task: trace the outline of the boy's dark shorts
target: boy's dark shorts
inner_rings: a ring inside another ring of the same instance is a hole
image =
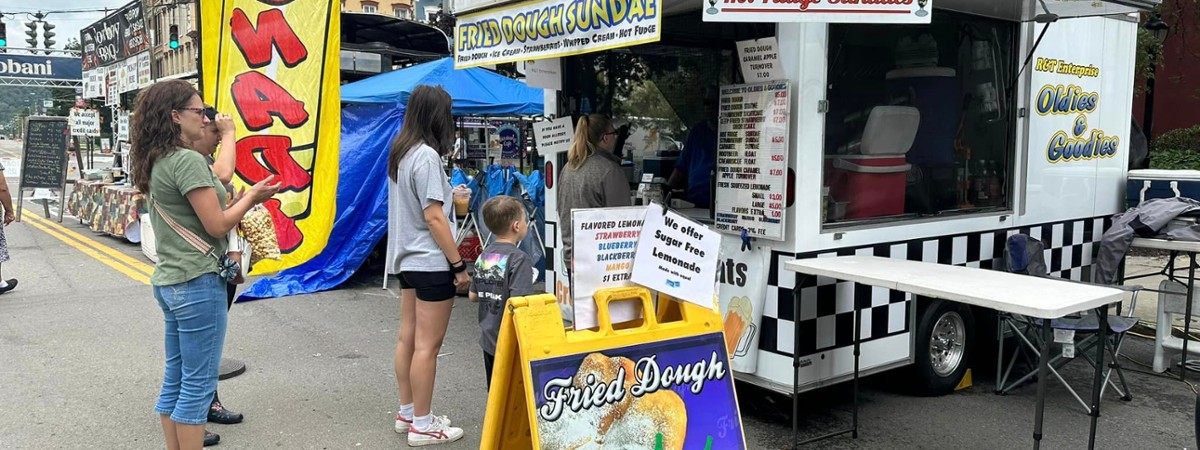
[[[432,272],[425,272],[403,271],[398,275],[401,289],[416,289],[416,299],[424,301],[444,301],[453,299],[457,295],[457,290],[454,284],[454,274],[448,271]]]

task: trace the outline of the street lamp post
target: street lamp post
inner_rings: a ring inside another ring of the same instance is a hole
[[[1156,47],[1150,47],[1153,49],[1150,55],[1151,63],[1150,72],[1146,82],[1146,89],[1144,101],[1144,107],[1143,126],[1147,139],[1147,143],[1152,143],[1155,137],[1153,127],[1155,84],[1157,61],[1160,50]],[[1144,26],[1145,29],[1152,33],[1158,44],[1163,43],[1169,30],[1169,26],[1161,20],[1160,16],[1156,14]]]

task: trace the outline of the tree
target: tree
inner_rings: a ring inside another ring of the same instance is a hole
[[[1156,6],[1153,12],[1143,14],[1139,25],[1136,55],[1135,74],[1140,79],[1148,79],[1155,76],[1154,67],[1161,68],[1185,58],[1200,58],[1200,37],[1186,25],[1200,23],[1200,0],[1165,0],[1160,5]],[[1185,49],[1178,57],[1169,61],[1163,53],[1162,42],[1155,38],[1153,34],[1144,28],[1145,23],[1154,15],[1158,15],[1171,27],[1166,39],[1178,39],[1182,41],[1181,47]],[[1135,87],[1135,92],[1142,94],[1146,86],[1139,82]],[[1200,96],[1199,88],[1196,96]]]

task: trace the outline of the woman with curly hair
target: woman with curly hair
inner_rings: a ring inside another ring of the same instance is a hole
[[[227,190],[215,177],[203,155],[185,147],[185,143],[197,141],[202,137],[209,120],[204,113],[205,106],[196,90],[183,80],[171,80],[154,84],[139,94],[131,126],[131,177],[139,191],[145,195],[155,236],[159,260],[151,279],[155,297],[164,315],[165,329],[165,366],[162,386],[155,409],[160,417],[168,450],[197,450],[203,447],[204,428],[217,381],[227,317],[225,280],[219,275],[218,255],[225,254],[226,236],[250,208],[269,199],[280,189],[271,176],[229,202]],[[196,246],[210,246],[212,251],[204,254]]]

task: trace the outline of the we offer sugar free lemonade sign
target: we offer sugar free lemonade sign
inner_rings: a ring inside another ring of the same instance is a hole
[[[709,308],[715,308],[717,269],[717,257],[721,242],[721,235],[713,230],[672,211],[663,211],[660,207],[650,206],[647,210],[633,263],[632,282],[659,292]]]

